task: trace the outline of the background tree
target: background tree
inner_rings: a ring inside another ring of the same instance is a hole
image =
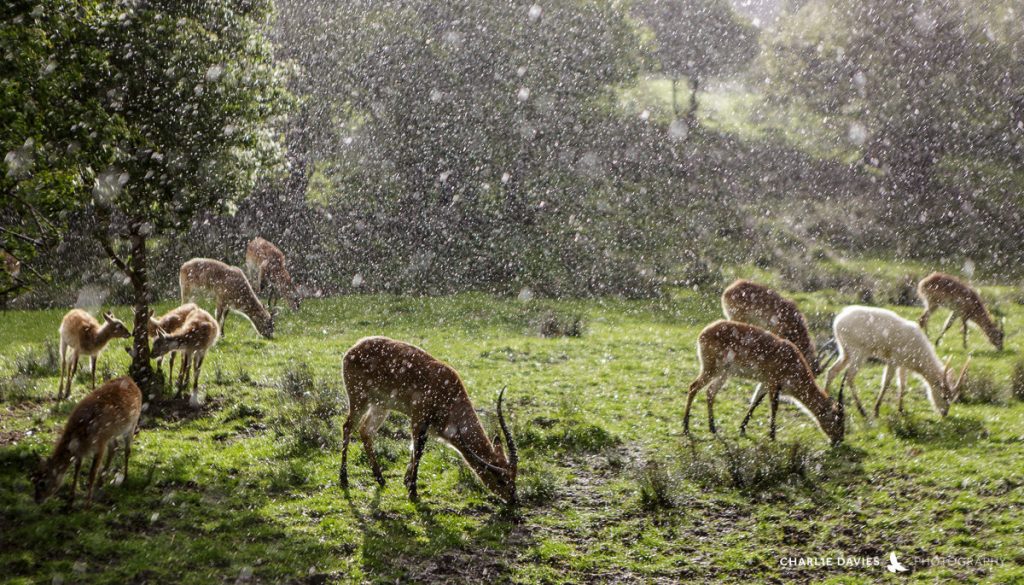
[[[688,125],[693,126],[698,105],[697,92],[709,78],[733,73],[748,65],[759,53],[759,30],[734,10],[728,0],[645,0],[638,5],[639,14],[644,23],[655,33],[655,56],[660,65],[662,73],[672,80],[673,115],[680,117],[677,87],[681,78],[686,78],[690,94],[688,108],[685,114]]]
[[[1020,177],[990,175],[977,169],[994,165],[1021,170],[1024,157],[1020,120],[1022,89],[1024,85],[1019,26],[986,22],[966,4],[953,0],[873,0],[855,3],[822,0],[809,2],[784,24],[774,44],[769,70],[776,95],[787,95],[840,123],[840,129],[861,153],[866,164],[884,173],[881,202],[886,222],[894,229],[905,253],[933,254],[937,251],[1004,250],[1022,226],[1019,207],[1007,204]],[[996,253],[994,262],[1005,261],[1008,257]]]
[[[27,230],[37,224],[39,215],[48,230],[60,234],[73,214],[90,218],[90,233],[132,285],[135,316],[132,374],[142,385],[152,381],[146,326],[150,301],[146,243],[184,225],[201,212],[224,212],[251,190],[257,178],[277,158],[277,143],[267,125],[283,103],[283,93],[262,28],[271,8],[269,1],[221,0],[212,2],[170,1],[152,5],[126,1],[91,5],[55,2],[36,7],[14,6],[15,35],[34,37],[40,55],[46,55],[48,65],[34,75],[56,75],[67,82],[44,84],[45,91],[30,83],[12,86],[5,112],[21,122],[5,131],[2,147],[26,149],[25,158],[45,162],[14,174],[9,160],[7,192],[13,193],[15,222]],[[67,30],[49,28],[46,19],[65,24]],[[51,189],[50,175],[60,178],[60,190]]]

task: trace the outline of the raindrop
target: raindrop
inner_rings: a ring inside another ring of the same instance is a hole
[[[525,286],[519,293],[517,297],[518,300],[523,302],[532,300],[534,295],[531,289]]]
[[[685,122],[676,118],[670,124],[668,131],[668,136],[671,140],[678,141],[685,141],[688,135],[688,128]]]
[[[542,15],[543,11],[542,7],[538,4],[533,4],[529,9],[528,15],[530,20],[535,21],[539,19]]]
[[[523,87],[518,90],[517,95],[518,101],[525,101],[529,99],[530,95],[530,89],[526,87]]]
[[[364,281],[362,274],[357,273],[352,279],[352,286],[356,288],[361,287]]]

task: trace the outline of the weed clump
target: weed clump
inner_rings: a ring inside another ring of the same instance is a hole
[[[1024,360],[1020,361],[1017,361],[1011,375],[1011,394],[1015,400],[1024,401]]]
[[[0,378],[0,403],[5,402],[21,402],[31,398],[33,385],[29,377],[22,374],[17,374],[13,376]]]
[[[578,315],[562,315],[552,312],[547,312],[540,317],[537,325],[538,333],[544,338],[567,337],[579,338],[583,336],[585,328],[583,318]]]
[[[1005,405],[1009,400],[1008,392],[1006,388],[996,383],[993,377],[986,372],[969,374],[963,381],[959,401],[968,404]]]
[[[337,448],[340,444],[340,426],[337,419],[347,411],[347,398],[341,388],[334,384],[316,380],[309,366],[302,363],[286,371],[278,384],[278,413],[270,425],[278,435],[286,437],[297,447],[304,449],[315,448]]]
[[[31,378],[55,376],[59,374],[60,357],[58,348],[54,342],[48,340],[39,348],[33,348],[18,356],[15,360],[15,370],[18,375]]]
[[[651,512],[679,507],[680,499],[676,491],[676,482],[671,475],[667,463],[658,461],[647,461],[641,469],[638,477],[640,504],[642,509]]]

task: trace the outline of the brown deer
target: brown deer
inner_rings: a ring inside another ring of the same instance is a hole
[[[377,482],[383,487],[385,480],[373,448],[373,437],[392,409],[410,417],[413,437],[412,454],[404,479],[410,500],[416,501],[418,468],[429,430],[461,454],[467,465],[488,488],[509,504],[516,503],[517,449],[502,412],[502,390],[497,401],[498,421],[507,443],[507,454],[498,435],[489,439],[456,370],[416,346],[384,337],[368,337],[357,342],[343,357],[343,376],[349,399],[349,415],[344,425],[340,485],[347,488],[347,453],[353,427],[358,425],[365,452]]]
[[[87,457],[92,456],[87,502],[91,503],[103,456],[107,452],[107,458],[103,467],[109,467],[113,452],[112,442],[123,440],[124,456],[123,478],[127,478],[131,446],[142,409],[142,393],[133,380],[127,376],[110,380],[88,394],[72,411],[50,458],[43,461],[32,476],[36,502],[41,503],[58,491],[62,484],[67,470],[73,459],[75,463],[68,505],[73,503],[82,462]]]
[[[968,322],[973,320],[982,330],[988,339],[999,351],[1003,351],[1004,331],[1002,322],[997,326],[978,293],[961,280],[953,276],[937,272],[934,272],[919,282],[917,289],[918,295],[925,304],[925,309],[917,322],[927,334],[927,327],[930,316],[938,307],[946,307],[952,310],[935,342],[936,347],[945,333],[959,317],[962,322],[963,346],[967,349]]]
[[[64,316],[59,331],[60,338],[59,349],[61,359],[59,384],[57,401],[70,396],[72,381],[78,370],[79,358],[84,355],[90,358],[92,381],[91,389],[95,389],[95,375],[97,359],[109,341],[116,338],[129,338],[131,334],[126,325],[109,312],[102,314],[104,322],[102,326],[92,315],[81,309],[73,309]],[[67,353],[70,348],[71,358],[67,359]]]
[[[272,243],[261,237],[256,237],[248,243],[246,250],[245,261],[248,273],[254,281],[254,288],[257,293],[263,292],[264,287],[269,288],[268,305],[273,306],[275,293],[287,299],[293,310],[298,310],[300,305],[300,299],[289,272],[286,267],[284,254]]]
[[[708,325],[699,335],[697,345],[698,357],[701,363],[701,372],[690,386],[684,416],[684,432],[689,435],[689,416],[693,400],[700,390],[707,387],[707,403],[710,432],[716,433],[713,412],[713,405],[716,394],[730,375],[754,380],[767,389],[770,400],[770,426],[769,435],[774,441],[776,425],[776,413],[780,396],[784,394],[812,417],[834,446],[841,443],[845,435],[843,393],[841,388],[838,401],[833,401],[818,385],[805,357],[793,343],[759,327],[739,322],[721,320]],[[763,392],[752,403],[741,426],[743,430],[752,413],[763,397]]]
[[[186,303],[178,307],[169,311],[158,318],[150,317],[148,325],[148,334],[151,339],[157,337],[159,332],[172,333],[182,326],[189,315],[199,307],[194,303]],[[175,352],[171,352],[168,373],[169,381],[173,375],[173,371],[175,356]],[[157,358],[158,370],[162,364],[163,356]]]
[[[184,263],[179,272],[179,281],[182,303],[190,300],[195,292],[204,291],[214,297],[216,305],[216,318],[220,328],[220,334],[224,335],[225,320],[229,310],[236,311],[247,317],[259,333],[264,337],[269,339],[273,337],[274,327],[273,315],[265,308],[253,290],[242,270],[219,261],[205,258],[194,258]]]
[[[199,407],[198,386],[201,368],[207,353],[220,336],[220,329],[216,319],[205,310],[198,308],[191,312],[182,325],[171,334],[158,329],[157,338],[153,345],[152,352],[153,357],[157,358],[169,352],[178,352],[182,354],[182,361],[177,383],[177,392],[176,397],[180,397],[189,382],[191,367],[192,392],[189,403],[194,407]]]
[[[792,342],[801,351],[811,367],[814,375],[818,376],[823,370],[804,316],[795,303],[769,288],[747,280],[739,279],[724,290],[721,300],[724,315],[728,319],[758,326]]]

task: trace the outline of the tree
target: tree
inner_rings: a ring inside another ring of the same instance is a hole
[[[614,159],[601,151],[617,134],[614,87],[636,77],[639,43],[634,28],[617,2],[562,0],[530,6],[493,0],[438,3],[425,0],[359,1],[339,7],[333,3],[284,3],[281,11],[291,22],[302,21],[310,9],[319,16],[305,29],[286,24],[277,38],[287,46],[278,52],[295,59],[302,81],[303,106],[318,119],[336,121],[334,140],[320,141],[306,134],[318,157],[319,170],[331,180],[339,240],[358,241],[362,275],[388,290],[445,291],[532,282],[541,265],[564,271],[558,259],[575,257],[566,248],[587,246],[567,220],[582,224],[601,217],[573,207],[602,193],[602,169]]]
[[[996,200],[985,200],[972,192],[987,190],[994,185],[968,185],[972,165],[1020,169],[1024,159],[1020,126],[1024,67],[1019,53],[1022,39],[1019,27],[990,23],[957,0],[874,0],[852,3],[835,0],[810,1],[786,22],[774,42],[768,70],[774,92],[795,98],[838,124],[861,154],[866,165],[885,174],[882,202],[886,218],[896,228],[899,239],[915,244],[915,253],[958,253],[978,243],[993,244],[989,237],[1005,228],[1014,248],[1020,249],[1013,232],[1020,228],[1020,213]]]
[[[29,39],[34,52],[14,62],[28,82],[6,84],[2,115],[18,122],[1,130],[0,145],[10,152],[5,190],[17,229],[5,230],[4,249],[17,240],[58,237],[70,214],[84,212],[91,217],[93,237],[133,286],[135,319],[131,374],[143,386],[153,382],[147,333],[150,299],[146,253],[148,242],[187,223],[200,212],[225,212],[252,189],[257,177],[278,160],[278,145],[267,123],[281,111],[285,95],[261,29],[271,9],[269,1],[225,0],[198,2],[176,0],[150,4],[131,2],[85,3],[56,0],[35,7],[26,2],[9,7],[3,39]],[[33,163],[12,166],[18,156]]]
[[[641,20],[655,33],[655,56],[664,74],[672,80],[673,114],[680,119],[680,109],[677,97],[677,86],[681,78],[687,78],[690,93],[689,104],[685,117],[689,126],[694,126],[697,107],[697,92],[709,78],[734,73],[749,64],[757,55],[760,49],[758,29],[735,11],[727,0],[647,0],[638,5]]]

